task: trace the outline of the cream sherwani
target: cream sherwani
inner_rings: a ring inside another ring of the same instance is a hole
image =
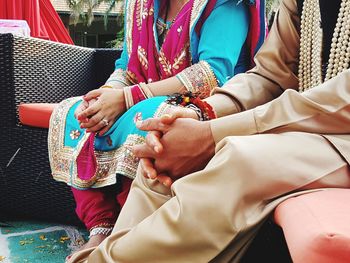
[[[273,210],[279,202],[294,195],[336,187],[350,187],[349,173],[350,148],[350,71],[348,70],[329,81],[303,93],[297,93],[298,81],[297,76],[300,20],[295,0],[284,0],[278,13],[273,27],[266,42],[256,57],[256,68],[247,73],[236,76],[222,88],[218,88],[209,100],[221,118],[211,121],[211,129],[216,142],[216,153],[204,170],[185,176],[174,183],[170,191],[155,181],[147,180],[139,176],[135,179],[127,201],[120,215],[112,234],[98,248],[83,251],[74,255],[69,262],[125,262],[132,263],[143,262],[238,262],[262,222]]]

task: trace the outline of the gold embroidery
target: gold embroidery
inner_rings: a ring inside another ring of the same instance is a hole
[[[127,74],[125,70],[121,69],[116,69],[110,76],[106,82],[107,85],[110,82],[116,81],[121,83],[125,85],[126,86],[130,86],[132,84],[127,78]]]
[[[140,2],[143,0],[138,0],[136,3],[136,21],[137,27],[140,32],[141,28],[141,22],[142,24],[141,17],[141,7],[142,3]]]
[[[132,84],[130,85],[133,85],[137,83],[137,81],[136,74],[129,70],[127,70],[126,73],[127,80]]]
[[[206,5],[208,1],[209,0],[194,0],[192,8],[190,23],[190,31],[188,32],[192,32],[192,29],[201,14],[203,9]]]
[[[140,46],[138,46],[137,55],[138,53],[138,58],[142,66],[147,70],[148,68],[148,64],[147,53],[145,49]]]
[[[50,126],[48,140],[49,158],[53,177],[55,180],[64,182],[70,185],[77,186],[81,188],[88,188],[90,187],[97,188],[117,183],[116,182],[116,173],[122,174],[132,179],[135,177],[138,163],[138,160],[129,149],[133,146],[144,142],[144,138],[140,135],[132,134],[128,136],[124,144],[117,149],[110,151],[95,151],[95,153],[97,164],[97,169],[95,175],[89,180],[81,180],[77,175],[77,167],[76,162],[77,156],[89,135],[85,133],[75,149],[71,147],[64,146],[64,131],[66,122],[65,118],[69,110],[81,97],[66,99],[55,109],[50,120]]]
[[[153,116],[155,118],[157,118],[163,116],[164,114],[168,114],[172,112],[173,109],[178,107],[179,106],[174,106],[164,102],[162,102],[157,109]]]
[[[209,96],[212,89],[218,85],[215,75],[207,62],[202,61],[189,67],[185,69],[176,76],[184,85],[190,92],[198,93],[200,98],[205,98]]]
[[[127,1],[126,14],[126,25],[125,29],[126,29],[125,35],[126,33],[126,38],[128,55],[130,56],[130,55],[132,51],[132,38],[133,26],[134,12],[135,8],[136,0],[129,0]]]
[[[136,6],[136,20],[137,26],[139,31],[141,31],[142,25],[142,20],[146,19],[148,15],[149,12],[147,6],[147,0],[138,0]]]
[[[179,65],[181,65],[186,59],[187,52],[188,50],[189,44],[186,44],[182,50],[181,50],[180,54],[175,57],[173,66],[172,67],[172,68],[177,70],[179,69]]]
[[[159,61],[163,70],[166,74],[166,75],[171,76],[172,74],[172,67],[170,63],[167,59],[162,50],[159,53]]]

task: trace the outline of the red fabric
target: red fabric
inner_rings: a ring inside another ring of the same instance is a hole
[[[48,128],[49,126],[49,121],[52,113],[54,109],[58,104],[48,103],[32,103],[28,104],[20,104],[19,107],[19,119],[22,124],[25,125],[44,128]]]
[[[127,197],[128,196],[132,181],[131,179],[124,176],[123,175],[121,179],[122,181],[122,187],[121,191],[117,196],[116,198],[121,208],[123,207],[126,201]]]
[[[74,44],[69,34],[57,13],[49,0],[0,0],[0,19],[7,19],[26,20],[31,30],[31,36],[43,39],[64,43],[70,44]]]
[[[81,221],[85,224],[86,228],[89,229],[99,225],[113,226],[115,223],[121,207],[125,204],[130,188],[132,180],[124,176],[121,177],[122,183],[122,189],[116,196],[113,192],[115,185],[102,188],[93,189],[81,190],[71,187],[77,206],[76,207],[76,212]]]
[[[77,173],[79,178],[83,180],[90,180],[95,175],[97,168],[97,162],[95,154],[94,145],[95,137],[95,133],[90,133],[90,134],[87,140],[84,144],[80,152],[77,157]]]
[[[112,226],[115,224],[120,209],[112,193],[110,193],[111,189],[110,187],[93,189],[92,188],[85,190],[79,190],[71,187],[72,192],[76,202],[76,212],[79,218],[85,225],[88,230],[95,226],[101,225]]]

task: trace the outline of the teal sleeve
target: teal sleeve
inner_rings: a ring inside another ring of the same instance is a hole
[[[129,58],[128,57],[126,42],[126,39],[124,34],[124,36],[123,49],[120,58],[116,60],[115,65],[115,69],[121,69],[125,70],[127,69],[128,61]]]
[[[198,47],[198,55],[199,61],[203,60],[208,62],[218,81],[219,86],[221,86],[234,75],[236,65],[247,37],[249,25],[249,16],[248,7],[244,4],[239,4],[235,1],[229,0],[214,8],[212,12],[206,20],[202,27]]]

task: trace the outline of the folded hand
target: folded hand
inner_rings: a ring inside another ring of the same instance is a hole
[[[138,128],[146,131],[150,131],[146,138],[146,142],[144,145],[134,146],[133,153],[141,159],[140,163],[141,173],[145,176],[151,178],[156,178],[160,181],[169,186],[175,180],[193,172],[203,169],[214,153],[215,145],[211,132],[209,122],[201,122],[187,118],[178,118],[181,114],[177,113],[171,116],[166,115],[160,118],[156,118],[148,119],[137,124]]]
[[[125,109],[125,105],[124,94],[123,90],[119,89],[98,89],[91,91],[84,96],[84,101],[81,107],[77,113],[76,117],[81,123],[81,128],[85,128],[89,132],[99,132],[100,135],[102,135],[109,130],[109,129],[114,123],[117,117],[124,113]],[[90,103],[91,99],[96,101],[94,103]]]

